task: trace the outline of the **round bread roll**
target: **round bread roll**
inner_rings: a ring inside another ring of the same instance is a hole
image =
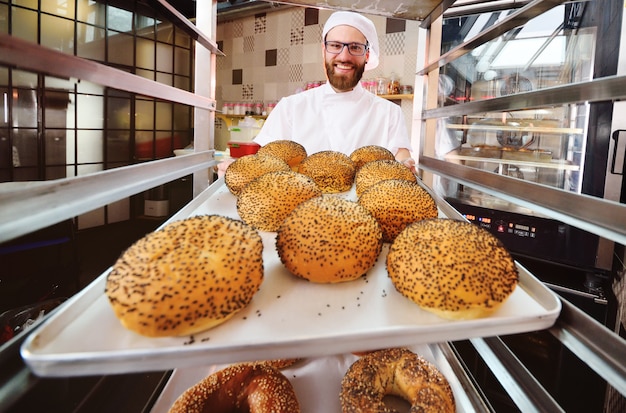
[[[226,185],[233,195],[238,196],[244,186],[253,180],[266,173],[277,171],[287,171],[292,170],[284,160],[271,156],[261,155],[257,154],[243,156],[237,159],[227,167],[224,177]]]
[[[386,148],[376,145],[370,145],[358,148],[352,152],[350,156],[351,160],[355,163],[355,167],[357,171],[361,168],[363,164],[373,161],[378,160],[395,160],[394,154]]]
[[[265,174],[252,181],[241,190],[237,199],[237,211],[243,221],[259,230],[266,231],[276,231],[287,215],[299,204],[313,197],[321,196],[322,192],[310,177],[293,171],[278,171]]]
[[[168,224],[161,229],[147,235],[129,247],[116,262],[107,277],[105,292],[115,314],[126,328],[142,335],[152,337],[179,336],[197,333],[223,323],[249,304],[262,283],[264,272],[262,257],[263,243],[257,231],[240,221],[216,215],[205,215],[192,217]]]
[[[500,307],[513,292],[518,282],[518,271],[514,261],[502,243],[488,231],[468,222],[440,218],[419,221],[409,225],[396,237],[390,248],[386,263],[388,273],[396,289],[424,309],[447,319],[473,319],[488,316]]]
[[[268,143],[260,148],[257,153],[257,154],[274,156],[284,160],[294,171],[298,171],[299,166],[302,161],[307,155],[306,149],[300,144],[291,140],[277,140]]]
[[[382,232],[378,223],[369,212],[355,202],[329,195],[324,195],[301,203],[285,219],[277,231],[276,246],[281,261],[292,274],[310,281],[320,283],[336,283],[350,281],[360,277],[373,267],[382,249]]]
[[[383,241],[390,243],[409,224],[424,219],[436,218],[438,214],[437,206],[430,194],[417,183],[394,179],[389,179],[377,183],[367,188],[358,199],[358,203],[366,208],[378,221],[383,232]]]
[[[376,183],[388,179],[399,179],[411,182],[417,182],[417,178],[411,171],[411,170],[401,163],[395,160],[376,160],[365,164],[355,173],[355,184],[357,196],[360,196],[367,188]]]
[[[384,396],[391,395],[401,397],[411,404],[410,412],[454,413],[456,409],[455,399],[449,383],[443,374],[431,363],[407,349],[395,348],[375,351],[366,354],[351,365],[342,380],[340,398],[342,413],[374,413],[392,411],[385,407]]]
[[[328,150],[315,153],[308,156],[302,161],[299,167],[299,172],[312,178],[324,193],[334,193],[345,192],[351,189],[353,184],[356,170],[353,162],[348,156],[342,153]]]
[[[288,379],[277,369],[267,364],[261,363],[238,363],[210,375],[184,392],[175,402],[170,409],[168,413],[203,413],[207,412],[218,413],[240,412],[263,413],[300,413],[300,407],[294,390]]]

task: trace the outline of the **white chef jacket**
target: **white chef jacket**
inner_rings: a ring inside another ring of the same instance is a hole
[[[350,92],[336,93],[328,83],[322,86],[282,98],[268,117],[254,141],[262,146],[272,141],[281,139],[292,140],[304,145],[308,155],[325,150],[331,150],[341,152],[349,156],[357,148],[369,145],[377,145],[387,148],[395,155],[399,148],[406,148],[410,150],[410,142],[403,114],[399,106],[366,90],[359,84]]]

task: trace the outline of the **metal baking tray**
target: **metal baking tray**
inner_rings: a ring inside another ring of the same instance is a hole
[[[297,361],[294,365],[281,370],[291,383],[298,399],[302,413],[342,413],[339,397],[341,389],[341,381],[349,367],[359,358],[355,355],[350,353],[314,358],[307,358]],[[208,376],[228,366],[226,365],[215,365],[174,370],[149,413],[167,413],[176,400],[183,392]],[[456,406],[456,413],[472,412],[477,411],[467,394],[469,390],[466,383],[462,382],[456,375],[454,370],[439,345],[432,344],[409,347],[412,351],[435,365],[448,381],[454,395]],[[409,411],[400,405],[394,406],[399,411]],[[389,402],[394,403],[392,398]]]
[[[533,331],[547,328],[553,325],[561,310],[561,303],[557,296],[519,264],[520,280],[518,287],[500,309],[488,318],[463,321],[445,320],[423,310],[396,291],[386,272],[385,259],[389,247],[386,243],[376,264],[365,276],[350,282],[338,284],[315,284],[295,277],[284,268],[275,249],[275,232],[261,232],[264,245],[263,253],[265,276],[262,286],[248,307],[223,324],[194,336],[160,338],[143,337],[124,328],[115,316],[104,293],[105,281],[110,268],[79,293],[67,301],[24,341],[21,351],[23,359],[35,374],[43,376],[76,376],[153,371],[254,360],[301,357],[317,357],[361,350],[441,342]],[[213,184],[167,222],[201,214],[217,214],[237,218],[236,199],[227,189],[222,179]],[[355,197],[354,189],[338,196]]]

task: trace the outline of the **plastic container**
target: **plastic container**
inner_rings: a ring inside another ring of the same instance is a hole
[[[248,155],[256,154],[260,147],[261,146],[257,144],[252,142],[235,142],[231,141],[227,143],[229,150],[231,158],[239,158],[243,156]]]
[[[249,116],[247,116],[239,121],[238,125],[234,126],[229,129],[230,133],[230,140],[236,142],[251,142],[261,129],[256,120]]]

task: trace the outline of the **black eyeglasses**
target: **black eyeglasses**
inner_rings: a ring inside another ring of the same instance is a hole
[[[357,56],[361,56],[365,55],[369,48],[369,44],[353,43],[346,43],[334,41],[325,41],[324,44],[326,49],[329,53],[336,54],[340,54],[345,46],[346,47],[350,55]]]

